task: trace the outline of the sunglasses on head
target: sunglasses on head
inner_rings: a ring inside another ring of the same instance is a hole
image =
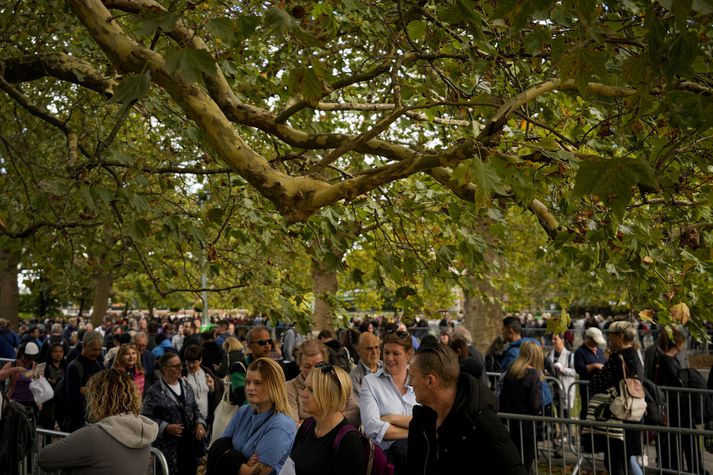
[[[261,345],[259,346],[271,345],[273,344],[273,340],[272,339],[269,339],[265,340],[256,340],[250,343]]]
[[[324,361],[320,361],[314,365],[314,368],[320,369],[323,374],[326,374],[331,372],[334,373],[334,367],[333,365],[329,363]]]
[[[393,334],[397,337],[403,339],[409,337],[409,333],[404,331],[396,330],[390,330],[386,332],[385,332],[384,336],[390,335]]]

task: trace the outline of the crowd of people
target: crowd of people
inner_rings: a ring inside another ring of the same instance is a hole
[[[210,473],[290,474],[365,473],[363,437],[371,440],[397,474],[422,473],[436,474],[467,470],[476,458],[487,473],[535,473],[536,426],[498,417],[497,413],[571,416],[577,393],[569,389],[577,378],[591,382],[581,394],[580,419],[587,419],[588,398],[616,387],[624,377],[646,378],[664,386],[678,386],[679,358],[686,341],[685,331],[661,332],[659,344],[644,356],[637,346],[639,331],[634,323],[624,319],[608,322],[603,332],[600,324],[584,323],[581,347],[573,349],[567,334],[549,334],[546,338],[525,336],[528,320],[512,315],[503,320],[502,333],[483,357],[474,346],[469,331],[445,319],[440,322],[438,336],[415,331],[398,322],[359,322],[335,335],[327,329],[316,335],[301,335],[294,326],[283,327],[279,339],[274,328],[261,325],[245,328],[224,319],[199,331],[201,320],[153,321],[142,319],[106,320],[97,330],[79,320],[51,324],[48,336],[35,326],[9,339],[16,367],[4,366],[0,377],[9,381],[4,396],[32,409],[41,427],[69,432],[71,436],[42,450],[39,463],[45,469],[115,464],[116,473],[128,473],[120,462],[130,451],[137,466],[148,463],[148,448],[152,445],[163,452],[171,474],[195,474],[203,462]],[[603,451],[609,474],[642,473],[637,457],[641,455],[641,432],[626,430],[623,438],[592,438],[591,451]],[[702,468],[701,456],[690,441],[683,445],[684,460],[669,449],[659,462],[664,468]],[[29,373],[44,362],[43,375],[54,390],[54,398],[38,405],[28,386],[37,375]],[[554,394],[545,376],[559,379],[565,394]],[[487,371],[502,373],[496,384],[488,380]],[[686,428],[685,420],[671,418],[671,424]],[[0,321],[1,334],[10,334],[7,323]],[[670,448],[670,439],[659,444]]]

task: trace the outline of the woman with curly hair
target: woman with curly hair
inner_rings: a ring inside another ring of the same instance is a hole
[[[140,357],[139,359],[137,347],[133,344],[122,344],[119,348],[113,363],[113,367],[125,372],[131,377],[139,392],[139,394],[143,396],[145,389],[145,382],[146,380]]]
[[[141,399],[136,387],[128,374],[117,369],[113,368],[101,371],[90,378],[87,384],[87,414],[90,424],[53,444],[47,446],[40,451],[38,463],[42,469],[49,472],[61,470],[75,474],[108,474],[145,473],[149,463],[151,445],[158,433],[158,425],[140,414],[141,406]]]

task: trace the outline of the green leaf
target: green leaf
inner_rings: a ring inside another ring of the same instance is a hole
[[[595,74],[602,80],[606,79],[606,53],[601,51],[597,51],[582,47],[578,47],[571,51],[562,55],[559,61],[559,69],[563,80],[573,79],[581,92],[582,93]]]
[[[704,124],[705,120],[703,104],[700,97],[696,94],[686,91],[669,91],[666,96],[666,103],[670,109],[672,122],[677,126],[683,128],[699,128]]]
[[[144,98],[148,94],[150,86],[150,72],[147,71],[142,74],[134,76],[125,77],[114,90],[114,96],[106,103],[118,103],[127,105]]]
[[[294,19],[283,9],[276,6],[271,6],[265,15],[263,23],[269,33],[281,36],[286,36],[290,32]]]
[[[164,32],[172,32],[175,28],[176,23],[180,17],[180,13],[172,12],[167,12],[154,15],[150,15],[142,18],[138,25],[136,32],[141,36],[150,36],[154,34],[156,30],[160,28]]]
[[[166,66],[169,72],[178,74],[189,82],[198,82],[202,81],[202,73],[212,77],[216,71],[214,59],[207,51],[199,49],[185,48],[179,49],[170,47],[166,54]]]
[[[207,219],[211,222],[217,224],[222,224],[222,221],[225,211],[223,208],[209,208],[206,213]]]
[[[95,202],[97,198],[104,202],[105,204],[109,204],[114,198],[114,192],[108,188],[101,185],[98,185],[90,188],[90,192]]]
[[[315,102],[322,98],[322,85],[320,79],[317,77],[314,68],[305,68],[302,80],[302,94],[307,102]]]
[[[257,28],[261,23],[261,18],[256,15],[240,15],[237,20],[236,27],[236,34],[239,39],[242,40],[248,39],[254,33]]]
[[[653,189],[659,188],[655,173],[647,161],[643,159],[638,159],[616,157],[612,159],[591,159],[582,162],[576,176],[574,192],[575,197],[593,194],[597,196],[610,206],[615,215],[621,217],[633,194],[633,187],[640,184]]]
[[[544,28],[540,28],[533,31],[526,35],[524,39],[524,48],[526,53],[531,54],[537,54],[541,52],[544,44],[548,42],[551,37],[550,32]]]
[[[206,30],[214,36],[228,42],[232,43],[235,39],[235,33],[233,29],[233,21],[224,17],[211,19],[206,25]]]
[[[505,194],[506,192],[499,176],[492,165],[488,163],[484,163],[479,157],[475,157],[471,162],[473,177],[473,183],[476,187],[475,196],[475,204],[478,208],[484,206],[488,203],[493,192]]]
[[[408,24],[407,28],[409,35],[412,40],[420,41],[424,39],[425,37],[427,25],[425,21],[419,20],[413,20]]]
[[[145,219],[141,218],[131,222],[128,226],[126,230],[127,235],[133,240],[137,242],[140,242],[146,239],[149,234],[150,230],[150,223]]]

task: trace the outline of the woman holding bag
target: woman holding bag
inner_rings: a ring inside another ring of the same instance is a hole
[[[593,376],[591,382],[593,395],[606,393],[613,387],[618,395],[620,383],[625,377],[640,379],[643,374],[643,366],[634,342],[637,336],[636,328],[632,323],[625,321],[616,321],[610,325],[608,332],[610,355],[603,368]],[[606,440],[601,440],[601,436],[595,436],[595,447],[604,451],[604,464],[610,475],[622,475],[626,474],[643,475],[641,468],[635,459],[643,453],[641,431],[624,430],[624,434],[626,445],[622,439],[610,437]]]
[[[246,380],[246,394],[249,404],[241,407],[230,422],[223,435],[214,445],[224,444],[227,438],[230,442],[234,462],[232,473],[239,475],[271,475],[279,472],[288,456],[296,433],[296,425],[290,416],[284,374],[278,363],[268,358],[259,358],[248,365]],[[209,452],[208,474],[214,473],[211,469],[212,461]],[[215,473],[224,473],[216,469]]]
[[[195,475],[198,465],[198,458],[203,455],[203,440],[206,435],[206,421],[201,418],[193,391],[181,378],[181,361],[178,355],[174,353],[165,353],[158,361],[162,375],[162,379],[153,384],[145,393],[142,414],[155,421],[159,426],[159,435],[154,444],[166,457],[171,475]]]

